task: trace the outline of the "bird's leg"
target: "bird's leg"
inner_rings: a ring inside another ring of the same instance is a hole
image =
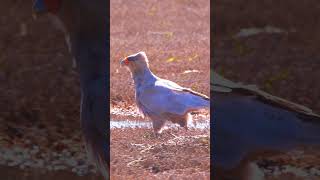
[[[188,127],[186,126],[184,128],[186,133],[187,131],[188,133]]]
[[[160,138],[161,137],[161,133],[160,133],[156,131],[155,130],[153,134],[155,138]]]
[[[188,128],[188,122],[192,122],[192,120],[193,122],[192,117],[190,113],[187,113],[184,118],[184,127],[187,132]]]
[[[161,131],[163,130],[157,131],[155,130],[149,134],[149,137],[152,138],[158,139],[162,137],[163,137],[162,132]]]
[[[175,121],[173,121],[171,122],[176,123],[180,125],[180,127],[186,128],[187,126],[187,122],[186,118],[181,118]]]
[[[153,128],[155,133],[156,134],[160,134],[162,133],[162,129],[165,123],[165,120],[161,119],[152,119]]]

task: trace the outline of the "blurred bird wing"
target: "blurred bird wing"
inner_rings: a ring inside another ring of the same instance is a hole
[[[254,97],[241,96],[232,94],[228,95],[224,95],[223,93],[216,93],[213,103],[214,111],[214,116],[213,120],[216,132],[215,140],[217,149],[213,150],[216,155],[216,164],[225,168],[233,168],[240,163],[241,160],[248,155],[252,156],[254,152],[265,150],[285,150],[299,143],[299,139],[306,135],[301,127],[302,123],[300,123],[299,118],[295,117],[294,113],[289,112],[282,109],[273,107],[258,100]],[[311,134],[314,136],[315,132]]]
[[[242,85],[235,83],[229,80],[224,78],[213,71],[211,70],[210,74],[211,78],[211,89],[215,91],[222,92],[231,92],[232,90],[232,88],[236,88]]]
[[[208,96],[205,95],[192,90],[188,88],[181,87],[181,86],[171,81],[163,79],[156,81],[155,85],[158,86],[166,87],[166,88],[176,91],[184,92],[189,93],[194,95],[199,96],[205,99],[206,100],[210,100]]]
[[[313,116],[319,118],[320,116],[316,114],[310,109],[306,107],[292,102],[276,96],[274,96],[259,89],[257,86],[253,85],[244,85],[240,83],[235,83],[227,79],[226,79],[212,71],[211,74],[212,79],[211,86],[212,91],[216,92],[229,93],[233,92],[234,93],[240,95],[251,96],[255,96],[256,99],[266,104],[269,104],[275,107],[283,108],[287,110],[295,112],[306,115]]]
[[[218,148],[214,149],[217,158],[215,163],[224,168],[232,168],[239,164],[242,159],[251,152],[255,152],[263,150],[283,150],[298,144],[300,145],[304,144],[308,145],[320,143],[320,139],[319,135],[320,129],[319,125],[320,121],[320,116],[312,112],[312,110],[301,105],[291,102],[279,97],[273,96],[261,90],[254,86],[250,86],[232,82],[215,73],[211,72],[211,90],[214,94],[214,98],[212,102],[214,110],[214,118],[216,132],[215,141]]]

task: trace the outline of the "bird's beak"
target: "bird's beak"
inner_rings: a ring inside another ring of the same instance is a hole
[[[123,66],[127,66],[129,63],[129,62],[128,58],[126,58],[120,61],[120,64],[123,68]]]

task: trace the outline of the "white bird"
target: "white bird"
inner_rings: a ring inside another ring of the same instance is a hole
[[[187,122],[192,120],[190,112],[199,110],[200,109],[206,109],[210,107],[210,102],[208,97],[204,95],[187,88],[182,87],[171,81],[160,78],[153,74],[149,68],[149,63],[145,52],[140,52],[129,56],[122,60],[121,61],[121,65],[127,66],[131,73],[135,86],[135,95],[136,103],[141,113],[151,119],[155,133],[161,133],[162,129],[167,119],[187,129]]]
[[[275,96],[269,94],[260,90],[254,86],[250,86],[232,82],[220,76],[212,71],[211,78],[213,82],[211,82],[211,90],[213,94],[213,100],[210,102],[213,109],[213,117],[211,126],[213,133],[212,137],[213,141],[212,147],[213,157],[214,174],[219,179],[224,179],[221,177],[227,177],[231,179],[248,179],[249,174],[252,174],[252,162],[260,157],[264,157],[291,150],[297,147],[303,146],[320,145],[320,116],[316,114],[311,110],[305,107]]]

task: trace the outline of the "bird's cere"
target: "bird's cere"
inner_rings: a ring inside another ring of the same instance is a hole
[[[128,58],[125,58],[124,63],[126,65],[130,64],[129,63],[129,62]]]
[[[128,58],[126,58],[119,63],[122,65],[129,65],[129,61]]]

